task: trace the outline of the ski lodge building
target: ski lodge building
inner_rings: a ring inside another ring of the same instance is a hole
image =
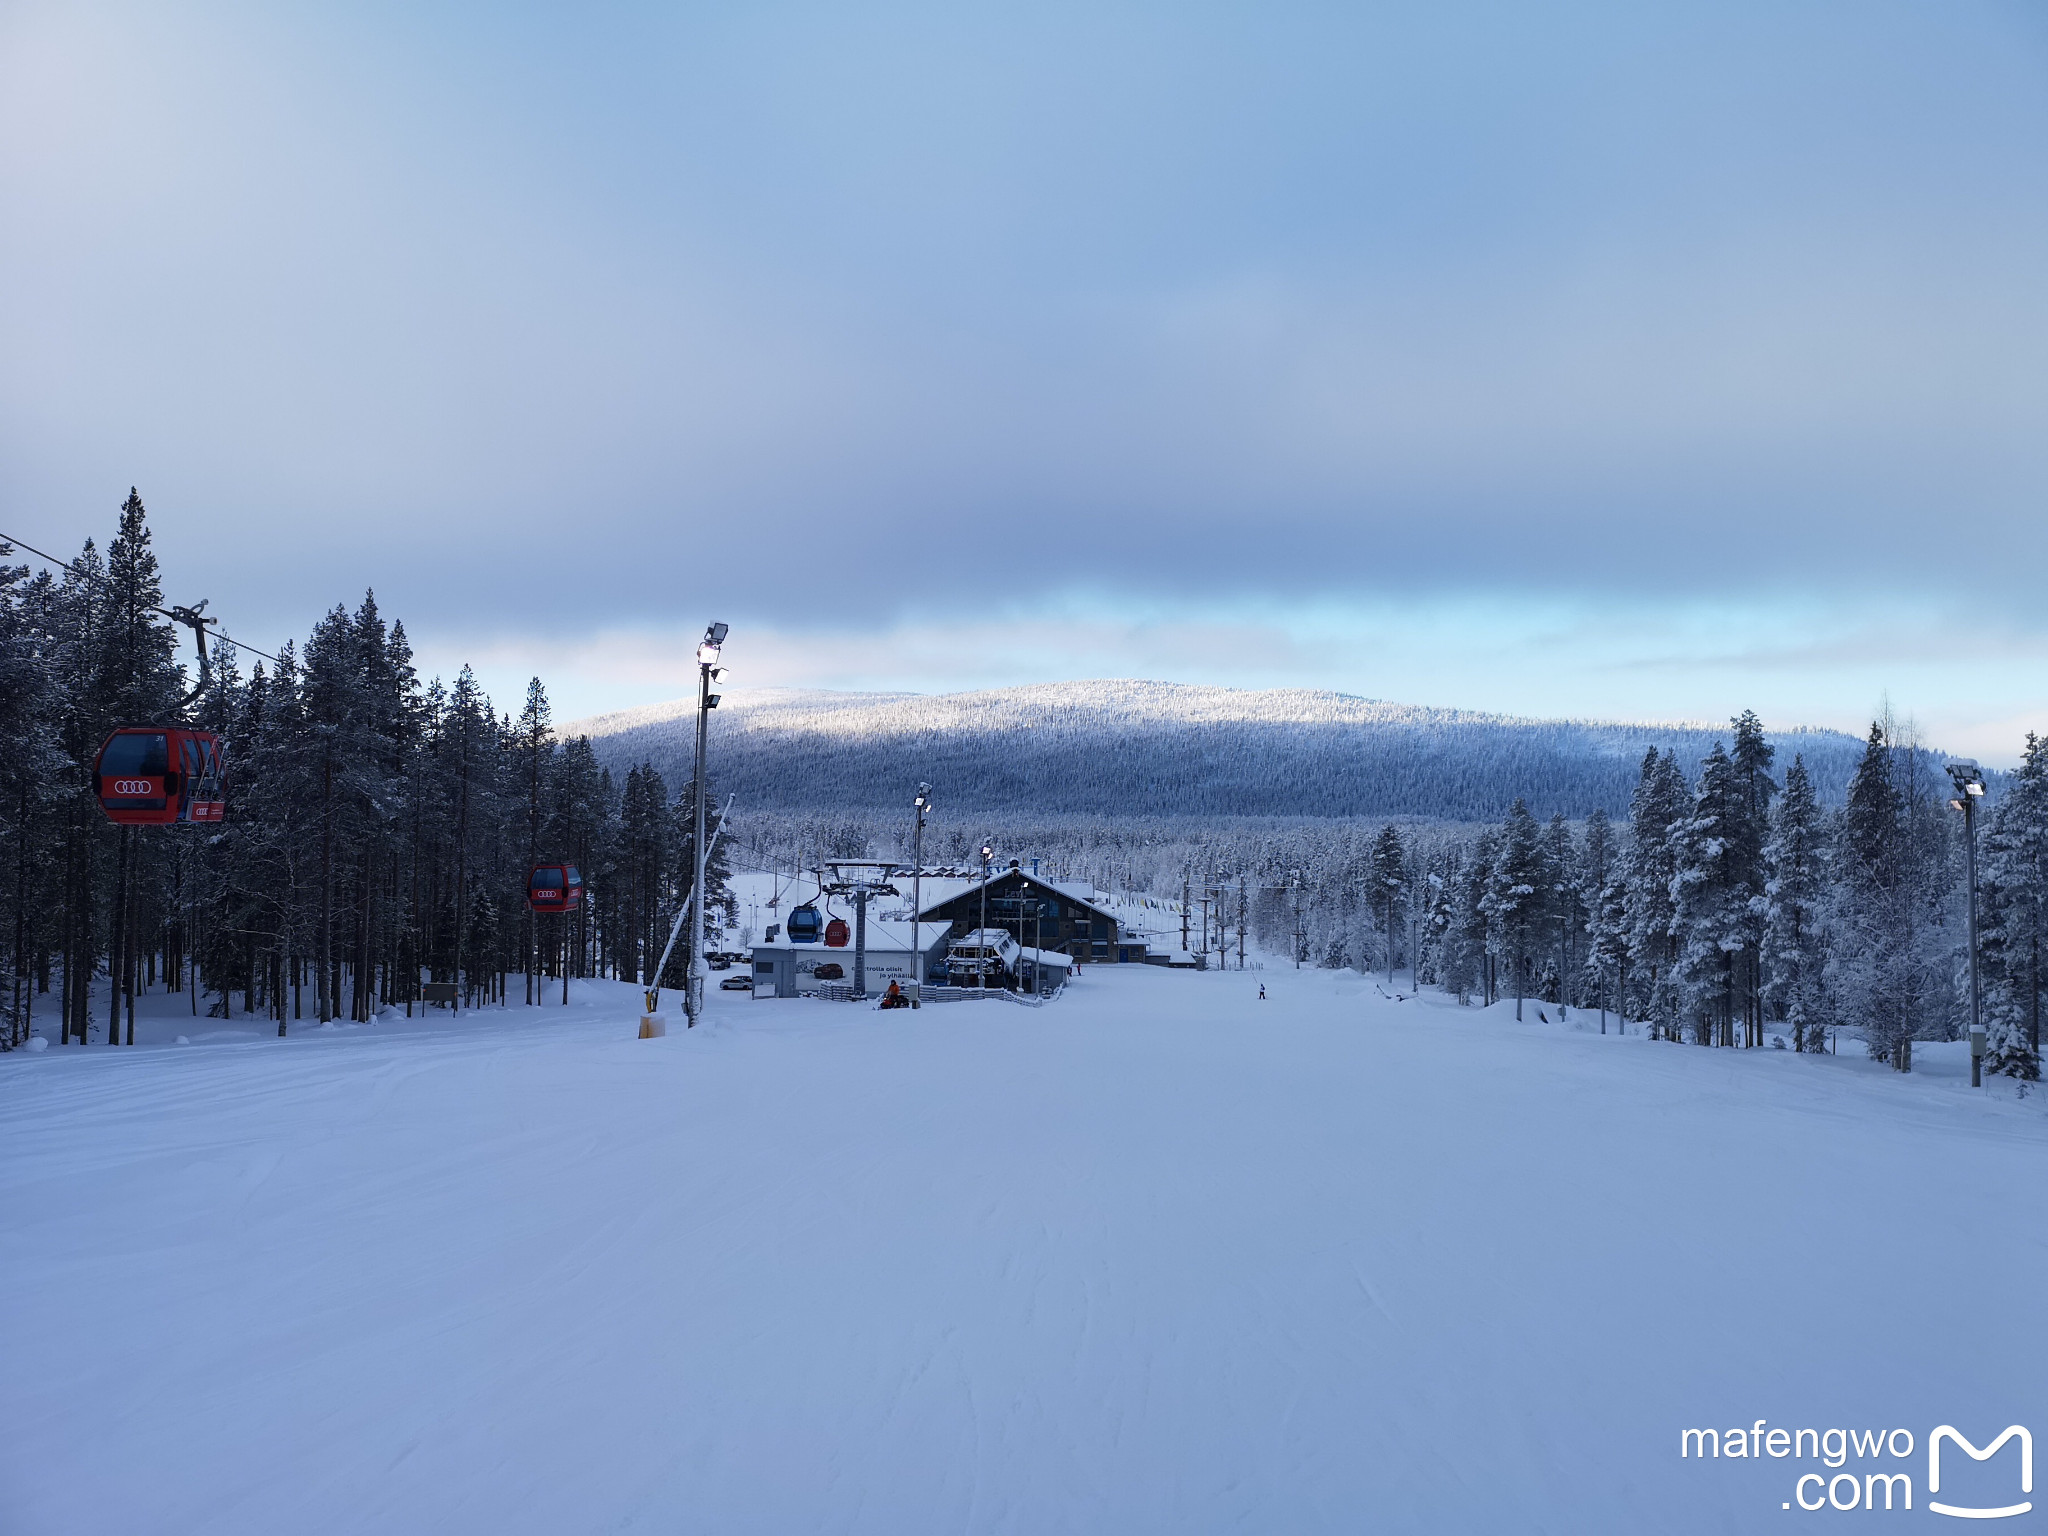
[[[1058,884],[1037,878],[1014,861],[1008,869],[992,873],[986,884],[984,925],[984,883],[979,879],[932,877],[924,879],[919,922],[941,924],[950,942],[983,927],[1008,931],[1021,948],[1060,952],[1083,964],[1147,962],[1147,937],[1123,931],[1115,915],[1095,903],[1092,885]],[[901,879],[899,888],[908,894],[909,882]]]
[[[835,945],[820,941],[794,941],[778,928],[752,946],[754,999],[848,995],[857,968],[854,943]],[[867,995],[879,998],[893,981],[907,987],[915,981],[930,981],[940,972],[951,936],[945,929],[927,924],[916,934],[918,953],[913,957],[911,923],[871,918],[867,921],[864,966]]]

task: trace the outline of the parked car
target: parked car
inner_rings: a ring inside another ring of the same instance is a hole
[[[727,977],[720,982],[720,989],[732,991],[751,991],[753,987],[753,978],[747,974],[740,974]]]
[[[729,970],[732,964],[731,960],[723,954],[711,953],[707,952],[706,958],[708,969],[715,971]]]

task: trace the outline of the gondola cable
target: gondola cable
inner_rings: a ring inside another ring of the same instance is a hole
[[[207,604],[204,600],[196,607],[148,605],[149,611],[161,614],[198,631],[201,626],[211,627],[215,637],[236,647],[279,665],[284,664],[277,656],[237,640],[217,628],[217,620],[202,618],[200,614]],[[105,577],[80,567],[76,559],[67,561],[51,555],[5,532],[0,532],[0,542],[25,551],[84,580],[92,581],[111,589],[112,583]]]

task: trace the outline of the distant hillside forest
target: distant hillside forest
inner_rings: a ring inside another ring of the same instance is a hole
[[[1466,823],[1498,821],[1518,797],[1537,816],[1626,815],[1645,751],[1672,751],[1684,763],[1699,763],[1730,730],[1698,725],[1642,725],[1529,720],[1380,703],[1338,694],[1297,691],[1250,692],[1143,682],[1084,682],[931,697],[777,692],[725,697],[711,719],[720,781],[737,790],[747,812],[841,812],[898,806],[919,779],[945,785],[948,803],[962,813],[1004,816],[1422,818]],[[647,762],[671,779],[687,771],[695,739],[687,706],[677,704],[594,718],[570,728],[589,735],[598,759],[614,769]],[[1800,730],[1776,737],[1786,757],[1799,754],[1822,803],[1840,803],[1861,756],[1862,742],[1840,732]]]

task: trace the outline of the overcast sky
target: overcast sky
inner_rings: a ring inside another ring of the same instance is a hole
[[[507,701],[538,669],[564,717],[678,694],[687,644],[708,617],[731,622],[734,684],[946,689],[1093,675],[1333,688],[1391,699],[1538,714],[1719,718],[1751,705],[1773,721],[1858,726],[1886,696],[1939,743],[2008,762],[2027,727],[2048,729],[2048,284],[2048,11],[2037,3],[1240,5],[931,5],[132,7],[5,2],[0,17],[0,527],[62,550],[104,533],[131,483],[149,503],[172,595],[210,598],[233,631],[267,648],[371,584],[435,668],[472,660]]]

